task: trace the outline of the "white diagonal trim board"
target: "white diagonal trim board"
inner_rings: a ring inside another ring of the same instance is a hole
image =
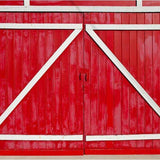
[[[156,113],[160,116],[160,108],[156,103],[150,96],[143,88],[138,82],[124,66],[112,52],[107,46],[94,31],[94,29],[91,24],[87,24],[86,26],[86,30],[91,37],[96,43],[103,51],[106,55],[120,71],[133,86],[144,99]],[[103,26],[103,30],[105,30],[104,26],[102,25]],[[100,23],[99,26],[101,26]],[[93,25],[94,27],[96,26],[94,25]],[[152,28],[153,27],[149,28],[152,29]],[[144,26],[145,28],[145,25]],[[117,29],[118,31],[118,28]],[[124,29],[125,31],[125,28]],[[160,28],[159,29],[160,31]]]
[[[81,29],[79,26],[79,29],[71,28],[69,29],[74,29],[74,30],[69,36],[56,51],[42,67],[36,74],[32,79],[25,87],[20,93],[8,107],[2,114],[0,117],[0,123],[1,125],[4,121],[11,113],[17,106],[28,93],[39,80],[46,72],[57,59],[69,45],[77,36],[81,31],[82,30],[82,24],[78,24],[81,26]],[[65,26],[64,29],[66,29]],[[58,27],[57,29],[59,29]],[[34,30],[34,27],[33,28]]]

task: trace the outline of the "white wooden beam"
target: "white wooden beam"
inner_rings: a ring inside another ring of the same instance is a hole
[[[160,7],[158,6],[145,6],[141,7],[133,6],[124,7],[120,6],[121,7],[113,6],[27,6],[29,7],[21,6],[2,6],[1,4],[0,8],[0,12],[119,12],[121,13],[126,12],[130,13],[135,12],[154,12],[160,12]]]
[[[88,29],[95,30],[160,30],[160,24],[144,24],[146,25],[142,24],[93,24],[91,25],[90,24],[86,25],[86,27],[87,31]]]
[[[142,2],[143,4],[142,0],[137,0],[137,7],[142,7],[143,6]]]
[[[25,7],[30,6],[30,0],[24,0],[24,5]]]
[[[83,139],[83,135],[26,135],[10,134],[12,135],[6,134],[0,134],[0,141],[3,140],[7,140],[22,141],[82,141]]]
[[[160,134],[134,134],[132,135],[94,135],[86,136],[86,141],[121,141],[136,140],[156,140],[160,139]]]
[[[28,29],[26,30],[31,29],[72,29],[70,30],[74,29],[81,30],[82,28],[82,24],[80,24],[76,23],[78,24],[71,23],[73,24],[60,23],[62,24],[56,23],[0,23],[0,29]]]

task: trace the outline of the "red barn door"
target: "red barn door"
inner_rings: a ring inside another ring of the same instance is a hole
[[[158,105],[160,105],[160,78],[159,80],[160,70],[159,64],[160,60],[160,35],[159,26],[154,25],[160,23],[159,14],[153,13],[85,13],[85,19],[86,29],[88,33],[85,33],[85,48],[84,59],[85,67],[89,72],[84,90],[85,114],[85,131],[86,139],[85,148],[86,154],[147,154],[160,153],[160,143],[159,138],[160,129],[159,125],[160,121],[160,111]],[[136,25],[121,25],[123,24],[138,24]],[[108,24],[119,24],[117,25],[106,25]]]
[[[83,96],[82,81],[79,80],[79,71],[83,66],[83,37],[82,26],[83,18],[82,14],[58,13],[0,13],[0,26],[0,100],[0,155],[42,155],[71,154],[71,155],[83,153]]]
[[[91,154],[149,154],[160,153],[160,129],[159,125],[160,119],[160,93],[160,69],[159,65],[160,57],[159,53],[160,49],[160,25],[154,25],[160,23],[159,19],[160,15],[155,13],[0,13],[0,155],[32,155]]]

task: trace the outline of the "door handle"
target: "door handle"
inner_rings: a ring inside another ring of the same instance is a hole
[[[85,74],[85,81],[87,81],[87,74]]]
[[[79,75],[79,80],[81,80],[81,72]]]
[[[79,79],[81,82],[82,78],[83,75],[84,80],[85,81],[87,82],[88,80],[88,76],[87,78],[88,74],[86,72],[85,74],[80,72],[79,75]]]

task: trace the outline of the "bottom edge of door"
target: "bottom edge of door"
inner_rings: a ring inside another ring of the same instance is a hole
[[[78,155],[76,156],[81,155],[85,154],[84,153],[84,151],[82,150],[22,150],[16,151],[17,150],[13,151],[0,151],[0,156],[9,156],[7,155],[12,156],[58,156],[62,155],[67,156]]]
[[[115,154],[119,155],[123,155],[136,154],[145,154],[143,155],[148,154],[146,155],[153,154],[160,154],[160,149],[86,149],[85,152],[86,155],[115,155]]]

